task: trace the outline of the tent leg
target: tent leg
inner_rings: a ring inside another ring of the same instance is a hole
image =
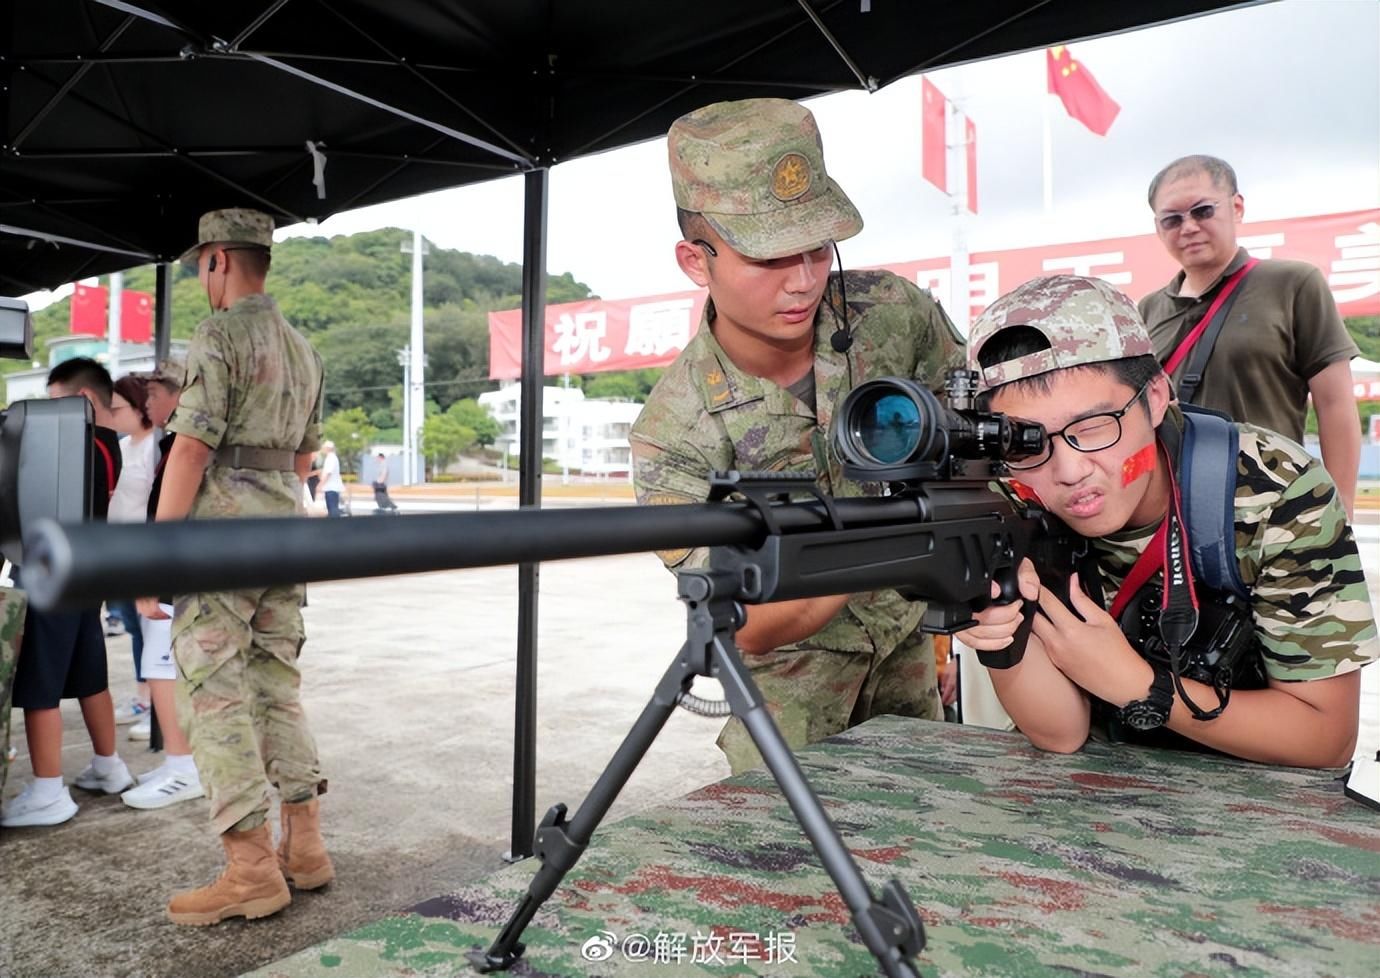
[[[538,169],[525,174],[525,194],[522,321],[523,325],[520,416],[519,501],[522,508],[539,508],[541,504],[547,212],[549,170]],[[515,860],[532,856],[535,827],[536,649],[539,578],[539,565],[535,563],[519,564],[519,601],[516,670],[512,824],[508,859]]]
[[[155,366],[160,365],[168,359],[170,350],[170,335],[171,327],[173,266],[169,263],[159,263],[156,267],[155,300]]]

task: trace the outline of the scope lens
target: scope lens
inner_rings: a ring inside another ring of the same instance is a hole
[[[917,445],[921,432],[920,407],[909,397],[899,393],[885,392],[861,405],[856,432],[861,447],[878,462],[884,464],[896,464],[910,459]]]

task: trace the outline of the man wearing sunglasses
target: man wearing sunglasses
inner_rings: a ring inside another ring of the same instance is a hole
[[[1015,494],[1038,501],[1091,544],[1092,561],[1070,582],[1068,607],[1044,585],[1027,559],[1018,570],[1021,595],[1038,606],[1024,657],[1011,668],[989,670],[998,697],[1021,731],[1040,749],[1072,753],[1091,736],[1210,749],[1245,759],[1292,766],[1334,767],[1350,760],[1357,736],[1361,667],[1380,655],[1380,647],[1355,541],[1328,473],[1294,442],[1254,424],[1221,425],[1238,436],[1229,542],[1247,598],[1239,619],[1247,630],[1240,662],[1256,681],[1231,690],[1223,706],[1215,686],[1184,677],[1182,669],[1151,654],[1146,635],[1166,631],[1161,601],[1138,603],[1150,625],[1129,639],[1140,617],[1113,616],[1087,594],[1102,592],[1114,610],[1123,600],[1178,593],[1194,580],[1201,623],[1221,596],[1206,590],[1201,559],[1176,560],[1204,540],[1204,524],[1169,522],[1190,492],[1180,452],[1186,424],[1134,304],[1102,280],[1056,275],[1027,283],[989,306],[970,333],[969,366],[980,373],[980,406],[1044,425],[1050,437],[1045,452],[1011,465]],[[997,651],[1009,646],[1023,615],[1020,602],[986,608],[959,638],[980,651]],[[1231,469],[1194,466],[1192,491],[1225,494]],[[1166,565],[1180,571],[1165,584]]]
[[[689,279],[710,292],[698,332],[655,387],[631,434],[636,493],[642,504],[704,502],[711,470],[818,472],[819,481],[836,495],[858,495],[864,488],[845,482],[827,458],[825,437],[836,403],[853,385],[875,376],[900,375],[938,384],[946,367],[960,365],[962,341],[935,302],[908,282],[888,272],[829,272],[837,254],[832,243],[853,237],[863,226],[856,208],[825,170],[821,139],[813,114],[789,100],[756,99],[708,105],[679,119],[667,134],[672,183],[682,237],[675,247],[676,260]],[[787,743],[798,748],[884,713],[942,719],[932,640],[915,631],[923,608],[890,591],[753,605],[735,638]],[[741,723],[732,719],[718,740],[735,773],[763,763]],[[706,565],[707,549],[660,554],[673,571]]]
[[[1177,159],[1154,176],[1148,194],[1158,237],[1182,269],[1167,286],[1143,298],[1138,306],[1162,362],[1166,364],[1180,399],[1230,414],[1233,419],[1262,425],[1301,443],[1310,394],[1316,411],[1323,460],[1350,515],[1353,511],[1361,438],[1349,361],[1360,352],[1348,333],[1321,272],[1307,263],[1270,259],[1255,261],[1235,238],[1245,208],[1233,169],[1224,160],[1202,155]],[[1175,355],[1200,323],[1205,329],[1194,349]],[[1220,331],[1214,338],[1211,320],[1221,317]],[[1211,355],[1202,367],[1195,355]]]

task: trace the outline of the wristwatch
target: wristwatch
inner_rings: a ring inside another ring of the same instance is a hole
[[[1171,673],[1161,665],[1152,663],[1154,677],[1146,698],[1130,702],[1119,711],[1119,718],[1126,726],[1139,731],[1149,731],[1163,726],[1168,720],[1174,699],[1174,691]]]

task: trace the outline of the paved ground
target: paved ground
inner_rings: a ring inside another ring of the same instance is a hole
[[[204,801],[151,813],[126,809],[117,798],[82,796],[79,816],[59,828],[0,832],[0,978],[43,976],[234,976],[499,868],[509,833],[517,570],[500,568],[311,586],[304,695],[332,787],[323,801],[327,833],[341,878],[326,892],[299,897],[287,911],[268,921],[228,924],[205,931],[166,924],[161,910],[171,889],[212,879],[220,865],[219,851],[206,827]],[[538,766],[538,805],[577,804],[634,719],[683,637],[683,618],[671,578],[649,554],[543,565],[541,577]],[[630,784],[613,815],[624,814],[681,795],[728,773],[712,741],[719,723],[677,713]],[[514,500],[483,492],[477,501],[418,490],[396,493],[405,509],[510,507]],[[90,757],[76,708],[67,706],[64,774],[70,781]],[[1365,746],[1380,749],[1380,669],[1366,670]],[[1380,597],[1380,525],[1366,523],[1358,529],[1374,597]],[[133,691],[127,639],[110,640],[112,686],[118,698]],[[17,757],[6,793],[13,796],[31,773],[16,715]],[[158,763],[141,746],[122,742],[122,752],[137,772]],[[596,492],[591,502],[615,502],[613,489]]]
[[[210,929],[178,928],[164,921],[161,910],[172,889],[213,879],[221,859],[201,800],[153,813],[129,810],[117,799],[74,791],[82,811],[60,828],[0,832],[0,976],[233,976],[499,868],[510,830],[516,569],[500,568],[311,586],[303,692],[331,786],[323,801],[326,830],[341,878],[324,893],[302,897],[273,920]],[[683,618],[671,578],[651,555],[546,564],[541,574],[538,763],[538,804],[578,803],[634,719],[683,638]],[[712,741],[719,723],[677,713],[626,790],[614,816],[675,797],[729,773]],[[65,706],[64,774],[70,782],[90,758],[77,709]],[[118,697],[133,692],[127,638],[110,640],[112,684]],[[6,793],[13,796],[31,774],[16,714],[17,757]],[[126,741],[120,749],[136,772],[156,766],[155,756]]]

